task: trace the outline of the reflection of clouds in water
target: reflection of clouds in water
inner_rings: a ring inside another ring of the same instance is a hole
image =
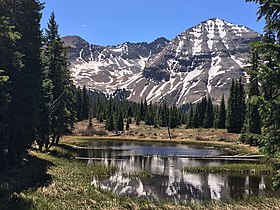
[[[118,171],[108,179],[99,180],[94,177],[92,181],[92,185],[97,186],[103,189],[109,190],[120,195],[126,195],[149,198],[157,200],[162,199],[171,199],[175,201],[192,201],[215,200],[223,200],[223,201],[231,199],[235,194],[239,194],[239,196],[252,194],[251,183],[257,181],[259,187],[255,194],[265,194],[265,178],[253,179],[249,176],[241,177],[230,177],[226,175],[204,174],[187,173],[182,171],[181,168],[186,165],[207,165],[207,163],[201,163],[201,161],[195,161],[186,159],[166,158],[155,156],[148,158],[133,157],[120,161],[103,161],[119,167],[121,170]],[[150,171],[154,176],[146,178],[129,177],[127,174],[131,172],[138,172],[144,169]]]
[[[96,158],[99,160],[89,159],[88,162],[90,164],[97,161],[107,166],[116,166],[119,170],[108,179],[99,179],[94,177],[91,184],[102,189],[106,189],[121,195],[128,195],[153,199],[157,200],[164,199],[171,199],[175,201],[190,201],[219,200],[227,200],[236,197],[242,197],[250,195],[265,195],[267,188],[267,178],[261,177],[239,176],[235,176],[208,174],[202,174],[186,173],[181,170],[186,166],[198,166],[219,165],[224,162],[218,161],[196,160],[187,158],[169,157],[158,156],[157,154],[164,149],[165,154],[170,154],[174,155],[175,151],[180,151],[176,153],[181,156],[180,152],[184,152],[188,151],[188,154],[202,154],[212,155],[218,152],[214,150],[197,149],[184,147],[185,146],[175,147],[168,146],[154,147],[159,150],[152,150],[150,146],[136,145],[132,146],[127,143],[124,145],[111,145],[111,149],[105,148],[94,150],[87,150],[88,157]],[[128,177],[127,174],[136,172],[140,172],[144,170],[149,172],[154,176],[144,178]],[[141,156],[140,153],[145,154],[149,153],[149,156]],[[156,152],[156,156],[151,154]]]

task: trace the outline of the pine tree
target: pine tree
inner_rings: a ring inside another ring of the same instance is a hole
[[[113,115],[110,115],[108,119],[107,117],[106,124],[106,129],[109,131],[114,131],[115,129],[114,120]]]
[[[237,108],[236,112],[237,116],[236,115],[237,124],[236,122],[237,128],[237,132],[235,133],[241,133],[243,125],[245,120],[246,110],[246,103],[245,94],[244,85],[242,83],[241,77],[240,80],[237,81],[237,106],[236,104]]]
[[[224,95],[223,93],[220,106],[218,110],[217,128],[221,129],[225,129],[226,125],[226,109],[225,104]]]
[[[49,78],[51,79],[53,86],[52,95],[53,93],[52,112],[51,128],[52,136],[52,144],[58,144],[60,138],[64,135],[70,133],[73,128],[76,119],[74,95],[75,93],[75,88],[71,79],[70,71],[67,62],[67,49],[63,46],[63,42],[62,42],[58,33],[58,25],[56,22],[54,13],[52,13],[46,31],[46,46],[44,52],[44,54],[47,59],[46,64],[48,68],[49,74]]]
[[[148,125],[152,125],[154,124],[154,120],[155,116],[154,115],[154,111],[153,106],[151,101],[148,107],[146,113],[147,111],[145,119],[145,124]]]
[[[197,104],[199,104],[198,107],[199,108],[198,111],[198,127],[203,127],[204,120],[206,115],[207,102],[207,98],[205,97],[203,97],[200,103]]]
[[[10,83],[8,75],[9,75],[10,71],[14,71],[20,68],[20,57],[16,51],[16,47],[15,45],[17,41],[20,37],[18,33],[13,30],[13,26],[11,26],[7,17],[1,15],[0,18],[0,59],[0,118],[0,168],[5,165],[1,162],[4,158],[5,150],[8,149],[8,129],[7,125],[8,119],[8,115],[7,111],[9,104],[9,100],[11,96],[9,90],[9,85]],[[0,2],[0,14],[3,14],[2,10],[6,8],[5,7],[4,2]]]
[[[48,71],[45,69],[42,76],[42,81],[40,107],[40,111],[38,120],[37,131],[37,142],[39,146],[39,150],[42,151],[44,145],[47,150],[49,146],[49,137],[51,134],[51,122],[52,108],[52,104],[53,98],[52,91],[53,85],[52,87],[52,82],[49,78]]]
[[[178,125],[178,112],[176,107],[174,106],[172,106],[170,110],[169,119],[169,124],[170,128],[176,128]]]
[[[195,111],[193,117],[193,128],[198,128],[199,126],[199,115],[200,103],[198,103],[197,105],[196,103]]]
[[[81,110],[82,120],[87,119],[88,119],[89,113],[89,101],[88,92],[85,86],[83,86],[82,93],[82,108]]]
[[[124,121],[123,112],[124,111],[120,110],[118,116],[117,124],[116,127],[118,131],[123,131],[124,129]]]
[[[244,87],[242,83],[241,79],[235,82],[233,79],[232,84],[230,90],[230,95],[228,100],[227,117],[227,128],[228,132],[233,133],[240,133],[245,119],[246,106],[245,101],[245,94]]]
[[[247,107],[246,116],[243,129],[243,136],[242,134],[243,141],[249,142],[251,146],[253,144],[255,145],[259,143],[257,141],[254,137],[254,142],[251,134],[261,134],[261,120],[259,110],[260,104],[258,100],[256,100],[260,95],[258,84],[258,80],[254,72],[256,72],[257,69],[259,65],[258,62],[258,57],[257,53],[252,51],[251,54],[252,55],[251,62],[251,67],[247,69],[248,73],[251,75],[250,78],[248,97],[247,103]]]
[[[204,128],[211,128],[213,127],[214,115],[213,110],[213,106],[212,101],[210,97],[208,97],[206,109],[205,114],[203,125]]]
[[[42,44],[40,24],[42,4],[35,0],[3,0],[0,4],[6,8],[1,8],[1,15],[7,14],[7,17],[9,17],[10,25],[15,26],[13,31],[17,31],[22,36],[17,41],[15,47],[11,49],[21,54],[21,59],[22,64],[20,68],[9,68],[6,72],[12,82],[9,85],[11,100],[8,107],[9,120],[8,125],[10,131],[9,136],[8,152],[11,160],[15,160],[23,154],[27,149],[31,147],[32,143],[36,137],[36,126],[38,122],[39,109],[41,89],[42,80],[41,79],[42,72],[41,57],[41,53],[40,53]]]
[[[255,96],[253,100],[258,101],[260,109],[260,113],[262,121],[262,133],[263,135],[262,146],[265,152],[269,155],[275,156],[279,155],[280,147],[280,143],[279,139],[280,133],[280,122],[279,118],[280,112],[280,84],[279,80],[280,76],[280,37],[279,0],[246,0],[250,2],[254,2],[259,4],[258,15],[258,20],[264,18],[265,22],[264,34],[261,41],[251,44],[252,51],[258,53],[259,57],[257,59],[260,64],[254,70],[249,73],[252,78],[257,78],[260,85],[260,96]]]
[[[213,111],[214,109],[214,121],[213,126],[216,130],[218,127],[218,123],[220,110],[220,106],[219,105],[215,105],[217,106],[214,106]]]
[[[188,117],[187,126],[187,128],[193,128],[194,124],[193,119],[194,121],[193,117],[194,119],[193,106],[191,105]]]
[[[82,92],[79,86],[78,88],[76,88],[75,96],[76,100],[76,106],[77,120],[81,121],[83,119],[82,116]]]

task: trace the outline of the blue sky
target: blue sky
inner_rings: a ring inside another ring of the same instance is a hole
[[[51,11],[55,12],[57,21],[60,26],[60,33],[62,36],[67,35],[78,35],[85,39],[92,44],[107,45],[119,44],[127,41],[132,42],[150,42],[159,37],[163,36],[170,39],[189,28],[203,21],[213,17],[218,17],[235,24],[244,25],[252,29],[261,33],[264,25],[263,21],[256,22],[257,17],[256,14],[258,5],[251,3],[246,3],[245,0],[79,0],[39,0],[46,3],[43,12],[42,28],[46,27]]]

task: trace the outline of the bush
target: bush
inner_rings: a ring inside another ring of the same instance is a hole
[[[262,137],[260,134],[248,133],[243,133],[240,137],[239,141],[243,143],[248,144],[251,146],[256,146],[260,145],[260,144]]]

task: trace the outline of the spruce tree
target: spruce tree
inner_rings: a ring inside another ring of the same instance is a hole
[[[258,100],[262,122],[262,131],[263,136],[261,144],[264,150],[268,155],[275,156],[279,155],[280,151],[280,143],[279,139],[280,133],[280,84],[279,80],[280,76],[280,37],[279,0],[246,0],[250,2],[254,2],[259,4],[258,15],[258,20],[264,18],[265,22],[265,25],[263,37],[261,41],[253,43],[251,47],[254,52],[258,53],[259,57],[257,60],[262,64],[248,74],[254,78],[257,77],[260,85],[260,96],[255,96],[253,100]]]
[[[176,107],[175,105],[171,107],[169,117],[169,124],[170,128],[176,128],[178,125],[178,112]]]
[[[41,61],[41,51],[42,41],[40,25],[42,4],[36,0],[4,0],[0,3],[5,7],[2,11],[1,15],[5,15],[6,13],[11,25],[15,27],[13,31],[17,31],[21,37],[17,40],[14,51],[22,55],[20,59],[22,64],[20,68],[9,68],[6,72],[12,82],[11,82],[9,86],[11,98],[8,108],[9,121],[8,126],[10,131],[9,136],[8,152],[11,160],[15,160],[28,150],[27,149],[31,147],[32,143],[36,137],[36,125],[38,124],[39,106],[40,103],[42,66]]]
[[[80,121],[83,119],[82,114],[82,92],[79,86],[78,88],[77,86],[75,94],[76,102],[76,106],[77,120]]]
[[[37,142],[39,146],[39,150],[42,151],[44,145],[47,150],[49,146],[49,137],[51,134],[51,125],[52,107],[52,103],[53,99],[52,90],[53,87],[52,82],[49,78],[48,72],[46,68],[45,69],[42,76],[42,78],[41,97],[40,104],[40,109],[37,128]]]
[[[82,93],[82,108],[81,110],[82,120],[88,119],[89,113],[89,101],[88,92],[85,86],[83,86]]]
[[[193,119],[194,121],[193,117],[194,119],[193,106],[191,105],[188,117],[187,126],[187,128],[193,128],[194,124]]]
[[[217,124],[217,128],[221,129],[225,129],[226,125],[226,109],[224,97],[224,93],[222,96],[221,103],[218,110],[218,114],[217,117],[218,115]]]
[[[46,31],[46,40],[44,54],[47,59],[46,63],[49,73],[49,78],[51,79],[53,86],[52,92],[53,96],[52,109],[51,125],[52,139],[52,144],[58,144],[60,138],[64,135],[70,133],[73,128],[76,119],[74,95],[75,93],[75,88],[72,81],[70,71],[67,62],[67,48],[65,48],[62,42],[58,33],[58,25],[56,22],[54,13],[52,13]]]
[[[8,130],[7,123],[9,117],[7,111],[11,94],[9,90],[10,81],[8,75],[12,72],[10,71],[15,71],[20,68],[20,57],[16,49],[16,41],[21,38],[18,33],[13,30],[13,26],[10,25],[9,18],[1,15],[0,18],[0,77],[0,134],[0,168],[4,165],[2,162],[5,152],[8,148]],[[5,6],[3,0],[0,3],[0,14],[4,13]]]
[[[106,129],[109,131],[114,131],[115,129],[115,127],[113,115],[110,115],[108,119],[107,117],[106,124]]]
[[[213,127],[214,115],[213,110],[213,106],[212,101],[210,97],[208,97],[206,109],[205,114],[203,125],[204,128],[211,128]]]
[[[238,110],[237,109],[236,103],[237,99],[236,86],[235,80],[232,80],[232,83],[230,89],[230,94],[228,99],[227,114],[227,120],[226,125],[228,132],[233,133],[237,132],[237,124],[236,126],[237,119],[236,121],[237,114],[236,114]]]
[[[123,112],[124,111],[120,110],[118,115],[116,128],[117,128],[118,131],[123,131],[124,129],[124,121]]]
[[[236,81],[233,80],[232,83],[230,90],[230,95],[228,100],[227,117],[227,128],[228,132],[233,133],[241,133],[242,127],[244,123],[245,117],[246,108],[245,97],[244,85],[242,83],[241,79]]]

